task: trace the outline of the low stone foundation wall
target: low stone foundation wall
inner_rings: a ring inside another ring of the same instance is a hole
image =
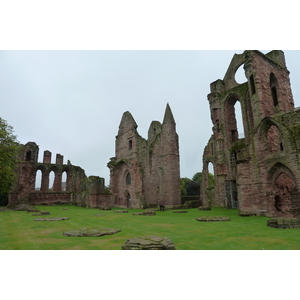
[[[75,205],[84,207],[89,208],[110,208],[112,207],[113,199],[113,195],[109,194],[90,194],[87,192],[83,192],[79,193],[73,193],[71,198],[71,202]]]
[[[35,205],[45,205],[62,204],[66,204],[71,203],[71,194],[68,192],[35,192],[29,194],[29,198],[30,204]]]

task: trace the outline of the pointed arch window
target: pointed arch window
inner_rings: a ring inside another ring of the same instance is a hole
[[[277,96],[278,85],[277,80],[274,74],[272,72],[270,75],[270,86],[272,98],[274,107],[279,105],[278,101],[278,94]]]
[[[131,177],[130,173],[127,173],[126,178],[126,185],[131,185]]]

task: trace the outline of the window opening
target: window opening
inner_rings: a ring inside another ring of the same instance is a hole
[[[132,140],[129,140],[129,150],[133,149],[132,148]]]
[[[126,185],[131,185],[131,176],[129,172],[126,176]]]
[[[272,87],[271,92],[272,90],[272,97],[274,106],[277,106],[278,104],[278,99],[277,94],[276,87]]]
[[[51,190],[52,192],[54,183],[55,175],[54,171],[51,171],[49,175],[49,185],[48,190]]]
[[[26,161],[30,161],[31,159],[31,151],[28,151],[26,154]]]
[[[36,191],[40,191],[41,190],[42,178],[42,172],[41,170],[37,170],[36,174],[35,183],[35,189]]]
[[[62,181],[61,188],[62,186],[62,191],[66,191],[67,189],[67,173],[65,170],[62,174]]]

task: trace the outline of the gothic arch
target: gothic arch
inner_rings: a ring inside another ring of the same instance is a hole
[[[278,82],[276,77],[273,72],[272,74],[271,72],[270,77],[270,86],[272,98],[274,108],[275,107],[277,107],[279,103],[278,100]]]
[[[232,93],[226,98],[225,103],[225,117],[227,136],[230,143],[237,141],[239,138],[239,134],[237,124],[236,112],[235,107],[236,103],[239,102],[241,106],[241,110],[242,124],[243,128],[241,128],[244,134],[243,116],[242,111],[243,109],[241,100],[239,95],[235,93]]]

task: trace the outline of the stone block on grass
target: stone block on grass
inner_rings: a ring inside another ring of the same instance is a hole
[[[175,250],[175,246],[173,242],[168,238],[164,237],[152,236],[146,236],[139,238],[133,238],[129,239],[123,244],[122,249],[123,250]]]
[[[117,233],[121,231],[120,229],[110,228],[80,228],[82,229],[68,231],[63,233],[64,236],[73,237],[98,237],[108,235],[112,235]]]
[[[299,229],[300,227],[300,219],[294,218],[283,217],[279,217],[277,218],[271,218],[267,221],[267,225],[268,227],[284,229]]]
[[[216,222],[231,221],[230,218],[221,216],[202,216],[204,217],[200,217],[196,218],[197,221],[206,222]]]

